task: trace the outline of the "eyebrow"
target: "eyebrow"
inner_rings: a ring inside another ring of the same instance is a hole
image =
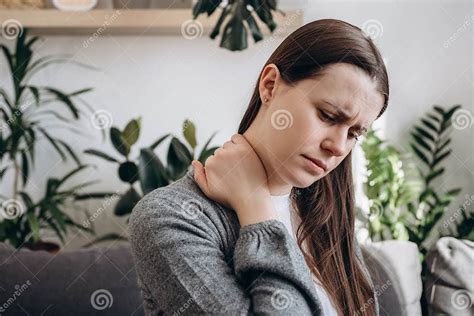
[[[351,116],[345,112],[342,108],[326,100],[323,100],[321,101],[331,106],[336,110],[337,114],[340,118],[340,121],[345,122],[347,122],[351,120]],[[367,128],[364,126],[359,125],[361,124],[356,124],[354,127],[355,130],[360,134],[365,133],[367,132]]]

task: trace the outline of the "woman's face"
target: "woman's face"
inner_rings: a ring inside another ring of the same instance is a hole
[[[345,63],[327,65],[323,75],[316,78],[303,80],[292,86],[287,85],[282,81],[278,68],[273,64],[267,65],[260,78],[259,89],[262,105],[255,120],[244,134],[249,140],[264,164],[268,176],[270,192],[274,195],[287,194],[293,186],[301,188],[309,186],[335,169],[350,152],[360,136],[369,128],[382,108],[384,101],[382,94],[377,91],[375,83],[364,71],[353,65]],[[318,159],[325,167],[318,167],[307,158]]]

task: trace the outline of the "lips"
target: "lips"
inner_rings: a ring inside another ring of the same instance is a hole
[[[326,163],[316,158],[311,157],[304,155],[302,155],[306,158],[312,161],[313,162],[325,171],[327,170],[327,166]]]

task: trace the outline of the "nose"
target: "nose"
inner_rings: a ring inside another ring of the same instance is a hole
[[[340,131],[332,130],[330,134],[325,138],[321,144],[321,146],[324,150],[328,151],[331,155],[339,157],[339,156],[343,156],[345,152],[346,138],[346,134],[342,131]]]

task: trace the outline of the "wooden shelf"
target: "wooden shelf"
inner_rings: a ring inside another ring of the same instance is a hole
[[[106,33],[120,35],[181,35],[183,26],[192,18],[192,10],[188,9],[109,9],[105,10],[99,9],[83,12],[69,12],[52,9],[34,10],[0,10],[0,23],[10,19],[18,20],[23,27],[30,29],[31,34],[42,35],[92,35],[97,32],[101,34]],[[303,15],[301,11],[287,11],[283,17],[280,13],[274,13],[274,19],[278,26],[273,34],[276,36],[288,34],[302,25]],[[203,36],[209,35],[221,14],[219,10],[209,17],[203,14],[199,16],[197,20],[202,26]],[[267,37],[270,33],[268,28],[257,18],[261,32]]]

